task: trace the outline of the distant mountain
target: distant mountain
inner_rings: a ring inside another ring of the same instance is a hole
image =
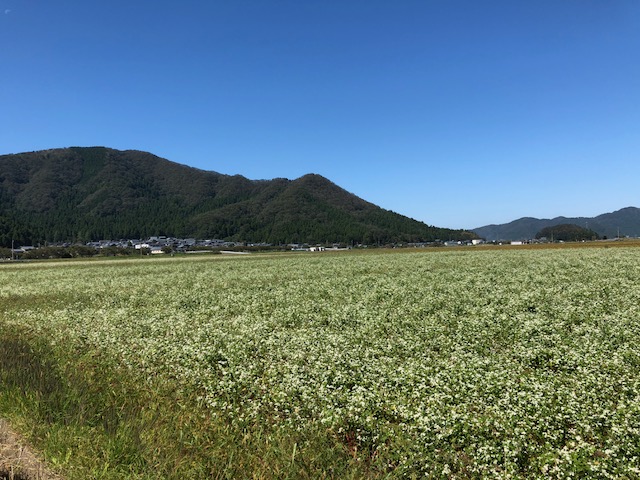
[[[640,209],[635,207],[627,207],[611,213],[607,213],[594,217],[578,217],[574,218],[558,217],[551,219],[540,219],[528,217],[521,218],[506,224],[496,225],[489,225],[472,229],[475,233],[489,241],[510,240],[518,240],[533,239],[543,228],[564,224],[574,224],[594,231],[601,237],[613,238],[619,235],[635,237],[640,236]]]
[[[27,244],[49,241],[83,241],[103,239],[136,238],[160,235],[275,243],[317,243],[330,242],[381,243],[475,238],[472,232],[435,227],[378,207],[346,191],[320,175],[310,174],[297,179],[250,180],[240,175],[230,176],[181,165],[142,151],[120,151],[103,147],[73,147],[0,156],[0,245]]]

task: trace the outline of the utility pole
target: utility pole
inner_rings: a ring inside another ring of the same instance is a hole
[[[15,260],[14,245],[14,240],[12,237],[11,248],[11,257],[12,261]]]

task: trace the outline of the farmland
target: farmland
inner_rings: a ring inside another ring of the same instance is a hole
[[[413,478],[500,478],[639,477],[640,468],[640,249],[595,247],[575,249],[458,250],[281,255],[0,264],[0,382],[0,415],[10,419],[67,478]]]

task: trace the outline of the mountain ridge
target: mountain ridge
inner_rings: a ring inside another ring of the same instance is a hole
[[[549,219],[540,219],[533,217],[525,217],[503,224],[493,224],[471,229],[475,233],[488,241],[494,241],[525,240],[534,238],[537,233],[544,228],[564,224],[573,224],[593,230],[602,237],[613,238],[619,236],[628,236],[635,237],[640,236],[640,208],[630,206],[608,213],[604,213],[594,217],[568,217],[560,216]]]
[[[432,241],[439,238],[471,239],[477,235],[467,231],[436,227],[381,208],[354,195],[318,174],[308,174],[295,179],[250,180],[240,175],[228,175],[200,169],[177,163],[140,150],[117,150],[104,147],[68,147],[0,156],[0,244],[7,246],[13,239],[25,244],[49,241],[84,241],[114,238],[138,238],[155,235],[223,239],[235,241],[282,243],[376,243]]]

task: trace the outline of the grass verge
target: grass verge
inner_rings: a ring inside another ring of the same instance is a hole
[[[6,418],[39,449],[48,464],[67,479],[240,478],[369,478],[383,474],[373,462],[365,465],[354,457],[340,438],[321,428],[302,431],[284,430],[266,421],[258,425],[237,425],[216,416],[197,403],[195,394],[179,390],[166,379],[142,379],[115,366],[95,352],[76,352],[72,355],[52,349],[44,339],[0,326],[0,408],[0,415]]]

